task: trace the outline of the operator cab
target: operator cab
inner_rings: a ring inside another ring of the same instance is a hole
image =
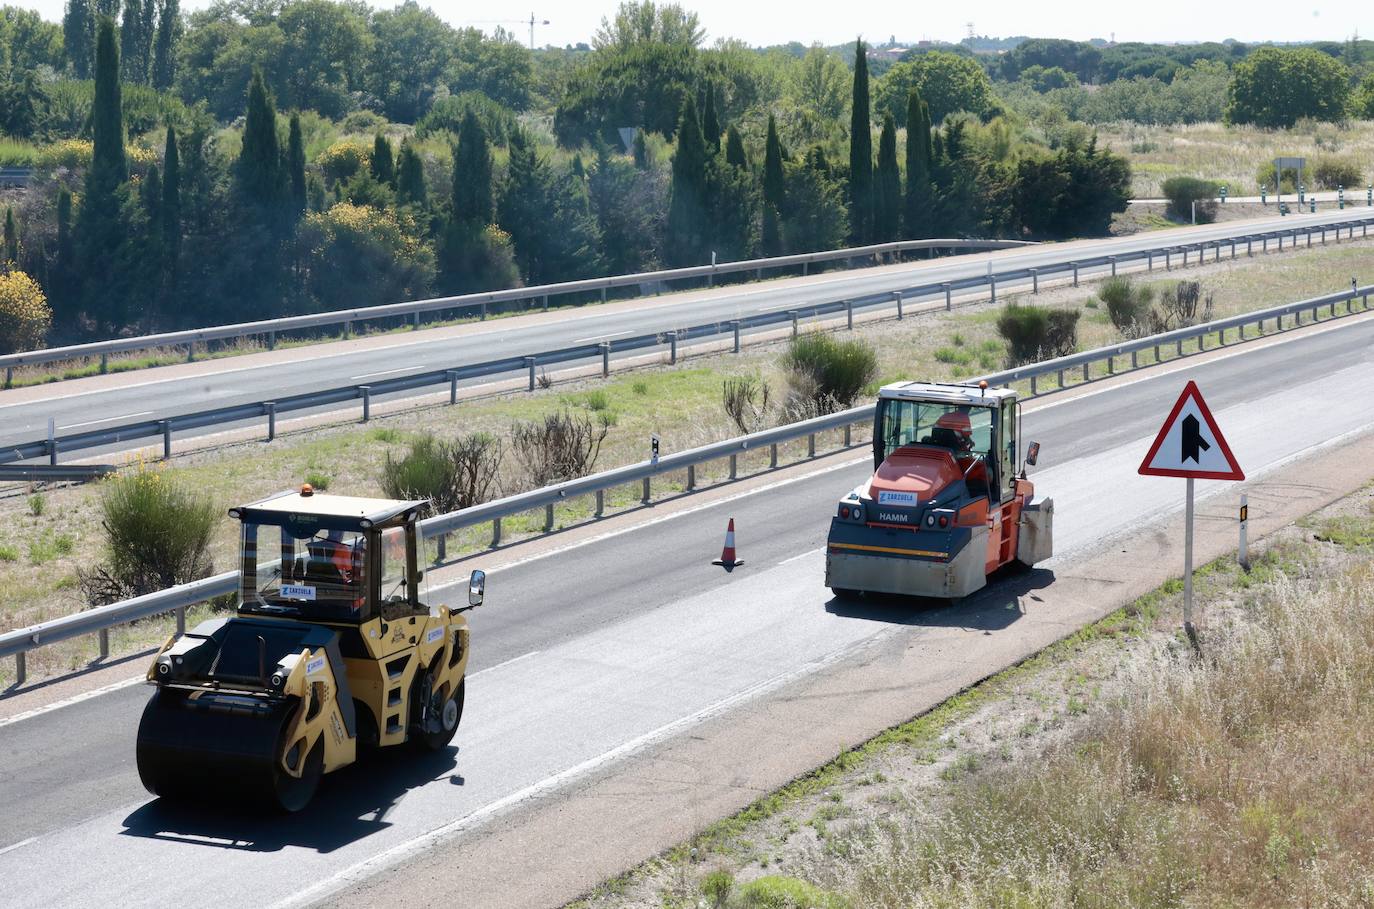
[[[1017,404],[1014,390],[938,383],[905,382],[884,386],[879,393],[874,440],[874,465],[877,472],[894,452],[919,456],[920,451],[899,452],[913,446],[947,452],[953,457],[971,495],[987,497],[995,505],[1014,492]]]
[[[289,617],[309,621],[360,623],[379,617],[388,621],[429,612],[422,595],[415,522],[428,503],[314,494],[308,484],[298,492],[285,492],[229,511],[241,524],[241,561],[240,614]]]

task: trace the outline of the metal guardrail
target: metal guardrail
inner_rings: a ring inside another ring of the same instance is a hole
[[[652,477],[685,470],[687,492],[696,489],[696,468],[703,463],[728,459],[730,480],[738,477],[738,456],[766,447],[770,449],[769,470],[779,466],[777,445],[806,437],[808,459],[816,454],[816,436],[822,432],[845,429],[843,447],[852,446],[852,426],[871,423],[875,406],[871,404],[663,456],[656,461],[641,462],[429,518],[419,523],[422,537],[436,539],[442,560],[445,537],[466,528],[491,523],[493,528],[492,546],[500,544],[502,519],[545,508],[545,532],[553,528],[553,508],[581,496],[596,495],[595,517],[602,517],[606,490],[639,482],[642,486],[641,502],[650,501]],[[1290,318],[1289,328],[1301,327],[1306,314],[1314,322],[1356,313],[1368,311],[1374,284],[1227,318],[982,376],[993,386],[1029,381],[1032,396],[1070,387],[1070,373],[1081,373],[1081,381],[1091,381],[1091,364],[1106,362],[1108,375],[1117,374],[1116,358],[1130,356],[1130,369],[1139,367],[1138,354],[1152,349],[1157,363],[1164,349],[1172,345],[1178,356],[1185,356],[1184,342],[1193,342],[1196,352],[1205,351],[1208,338],[1216,336],[1218,346],[1227,346],[1227,331],[1237,332],[1232,344],[1262,337],[1268,322],[1281,332]],[[178,613],[178,631],[184,629],[184,609],[197,603],[237,592],[237,575],[232,572],[29,627],[0,634],[0,657],[16,657],[18,685],[26,678],[25,654],[34,648],[93,633],[101,634],[101,657],[107,656],[109,628],[173,610]],[[1054,376],[1054,387],[1042,390],[1039,380]],[[1246,334],[1250,325],[1258,326],[1255,335]]]
[[[266,336],[269,347],[275,347],[278,333],[343,324],[346,336],[355,323],[411,316],[414,328],[420,328],[421,315],[435,311],[474,310],[484,318],[492,304],[538,300],[547,308],[549,298],[569,294],[599,292],[604,303],[607,290],[672,281],[706,279],[713,284],[715,277],[753,271],[761,275],[764,270],[802,266],[804,275],[811,264],[862,258],[878,259],[894,253],[934,249],[969,250],[996,250],[1036,244],[1011,240],[930,239],[901,241],[861,247],[664,270],[413,301],[133,337],[0,356],[0,367],[7,369],[6,388],[10,384],[14,367],[101,356],[103,366],[109,354],[164,347],[189,346],[201,342],[259,336]]]
[[[989,273],[950,281],[916,285],[903,289],[768,311],[734,320],[719,320],[685,328],[667,329],[599,343],[548,350],[445,369],[431,370],[363,383],[97,429],[14,444],[0,450],[0,464],[46,457],[51,465],[57,465],[59,454],[146,439],[163,438],[163,457],[170,457],[175,432],[257,419],[267,420],[266,440],[274,440],[278,415],[355,401],[362,402],[362,420],[368,421],[372,398],[448,384],[451,403],[456,403],[458,381],[528,371],[530,390],[535,388],[536,368],[601,358],[603,376],[609,374],[611,354],[668,347],[674,363],[679,344],[732,334],[739,353],[741,332],[791,322],[795,330],[802,318],[815,319],[847,312],[851,325],[854,311],[895,303],[900,317],[904,300],[943,296],[947,310],[951,308],[954,291],[987,286],[995,303],[998,286],[1029,280],[1035,293],[1042,277],[1071,272],[1075,286],[1082,270],[1107,267],[1114,276],[1121,265],[1144,260],[1152,272],[1158,259],[1170,269],[1178,256],[1185,267],[1192,252],[1200,264],[1211,249],[1217,262],[1226,247],[1234,260],[1242,246],[1251,255],[1257,243],[1264,252],[1273,240],[1281,250],[1286,237],[1296,246],[1299,235],[1320,235],[1324,243],[1327,231],[1347,231],[1352,239],[1357,226],[1365,237],[1374,217],[1346,221],[1337,226],[1313,225],[1183,245],[1173,245]]]
[[[91,480],[118,470],[115,465],[24,465],[0,464],[0,481],[16,481],[43,482]]]
[[[0,167],[0,187],[23,187],[27,185],[33,173],[33,169],[29,167]]]

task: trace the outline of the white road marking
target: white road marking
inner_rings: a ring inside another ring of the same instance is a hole
[[[778,567],[800,560],[824,551],[824,547],[817,548],[788,558],[777,563]]]
[[[351,376],[349,380],[356,380],[396,374],[417,369],[414,365],[400,368],[363,374]]]
[[[601,334],[583,338],[575,339],[572,343],[577,344],[598,340],[604,340],[634,333],[634,329],[628,329],[623,331]]]
[[[15,843],[3,848],[0,848],[0,855],[4,854],[35,842],[39,838],[35,836]]]
[[[718,714],[754,697],[810,674],[838,661],[860,646],[867,646],[894,633],[895,629],[888,628],[849,647],[843,647],[819,659],[772,677],[726,697],[691,714],[672,721],[587,760],[519,790],[453,821],[392,847],[297,892],[274,904],[272,909],[291,909],[316,903],[352,884],[377,874],[512,806],[558,788],[569,781]]]
[[[542,651],[533,651],[502,662],[474,673],[467,674],[466,678],[470,679],[475,678],[481,675],[526,659],[536,655]]]
[[[100,696],[120,690],[145,681],[147,676],[141,675],[95,689],[21,713],[0,720],[0,728],[29,719]]]
[[[119,420],[129,419],[152,414],[152,411],[145,411],[136,413],[87,421],[78,423],[70,424],[59,428],[62,429],[71,429]]]

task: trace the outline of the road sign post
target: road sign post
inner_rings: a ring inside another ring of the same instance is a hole
[[[1197,641],[1193,618],[1193,552],[1196,479],[1243,480],[1244,475],[1195,383],[1189,380],[1137,471],[1143,475],[1186,478],[1184,561],[1184,628],[1190,640]],[[1243,502],[1241,558],[1245,558],[1244,541],[1246,510]]]

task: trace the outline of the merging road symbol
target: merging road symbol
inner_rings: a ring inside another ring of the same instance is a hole
[[[1182,420],[1181,445],[1181,460],[1191,460],[1196,464],[1200,464],[1199,453],[1210,450],[1211,445],[1203,436],[1200,431],[1200,422],[1195,415],[1189,414]]]
[[[1195,383],[1189,381],[1172,409],[1139,468],[1139,473],[1149,475],[1221,480],[1244,480],[1244,475]]]

